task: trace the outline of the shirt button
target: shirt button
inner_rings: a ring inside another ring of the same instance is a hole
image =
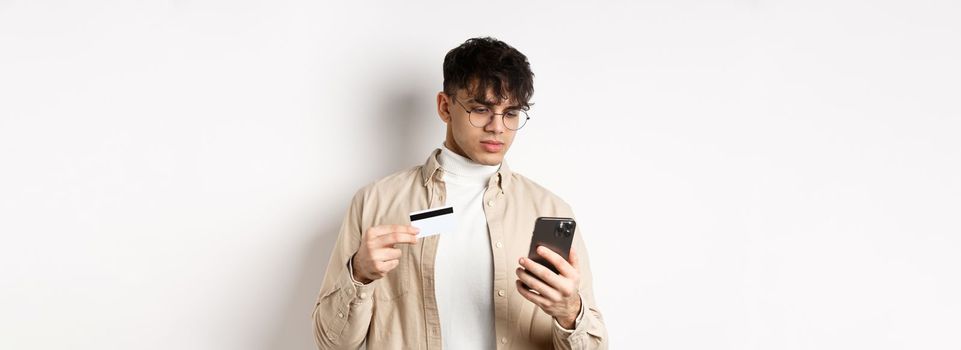
[[[495,243],[495,245],[497,248],[501,248],[503,246],[502,242],[499,241]]]
[[[366,293],[363,292],[359,294],[359,298],[362,299],[366,298]]]
[[[499,290],[497,293],[498,295],[503,297],[505,295],[505,291],[503,290]]]
[[[501,343],[506,344],[508,341],[509,340],[505,337],[502,337],[501,339]]]
[[[491,201],[487,201],[489,202],[487,203],[489,207],[493,207],[494,206],[494,202],[492,199]]]
[[[341,318],[345,317],[344,316],[344,315],[341,311],[339,314],[338,312],[338,317]]]

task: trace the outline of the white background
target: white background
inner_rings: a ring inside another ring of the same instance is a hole
[[[532,118],[507,156],[512,167],[558,193],[575,208],[593,259],[596,293],[616,349],[961,349],[961,137],[961,5],[955,1],[655,1],[565,5],[554,2],[391,2],[361,5],[304,1],[0,1],[0,349],[311,349],[310,314],[337,231],[353,191],[378,177],[421,162],[443,139],[443,126],[434,109],[444,53],[470,37],[492,34],[528,54],[537,78]]]

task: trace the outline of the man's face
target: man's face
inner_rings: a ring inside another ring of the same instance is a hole
[[[453,151],[472,160],[477,163],[487,165],[497,165],[502,162],[515,137],[516,131],[506,128],[501,114],[509,110],[517,109],[512,100],[506,99],[495,105],[490,102],[496,100],[492,92],[488,91],[486,101],[476,101],[472,95],[465,89],[459,89],[456,96],[448,96],[445,92],[440,92],[437,98],[439,115],[447,125],[447,133],[445,145]],[[473,126],[470,120],[468,111],[493,111],[496,115],[485,123],[478,123],[475,115],[475,125],[486,124],[481,127]]]

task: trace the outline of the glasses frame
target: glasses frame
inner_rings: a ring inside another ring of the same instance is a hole
[[[522,113],[524,118],[523,123],[516,129],[511,128],[507,125],[506,120],[504,116],[506,113],[493,113],[493,109],[491,109],[491,115],[486,123],[480,126],[474,125],[470,117],[473,112],[469,109],[457,99],[453,97],[448,96],[464,109],[468,114],[468,120],[471,125],[478,128],[483,128],[490,124],[493,120],[495,116],[500,115],[502,123],[507,130],[517,131],[524,127],[531,118],[525,110],[520,108],[515,109]]]

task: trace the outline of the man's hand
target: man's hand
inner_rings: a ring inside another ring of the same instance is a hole
[[[560,274],[556,274],[548,268],[522,256],[519,260],[520,267],[516,271],[518,278],[516,285],[518,292],[524,297],[539,307],[546,313],[554,317],[564,329],[573,329],[578,315],[582,307],[578,288],[580,281],[580,275],[577,269],[578,259],[574,250],[570,251],[570,264],[558,254],[542,245],[535,251],[556,267]],[[529,291],[528,287],[534,291]]]
[[[397,267],[402,253],[400,249],[395,248],[395,244],[417,244],[416,234],[420,231],[416,227],[405,225],[381,225],[371,227],[363,234],[359,248],[352,258],[353,276],[356,281],[366,284],[383,277],[390,271]]]

